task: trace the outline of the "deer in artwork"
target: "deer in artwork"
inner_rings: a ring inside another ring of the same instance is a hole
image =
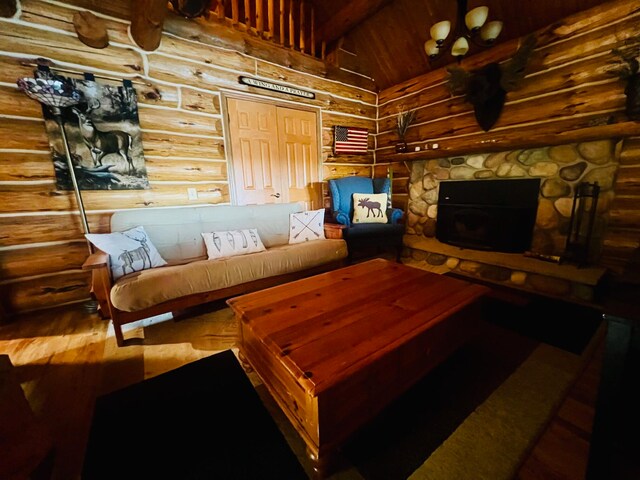
[[[139,260],[142,260],[142,270],[146,266],[151,267],[150,249],[147,243],[147,237],[144,235],[140,238],[125,234],[129,238],[138,242],[141,246],[132,250],[125,250],[117,257],[123,264],[122,268],[123,272],[123,275],[127,273],[127,267],[132,272],[136,271],[133,267],[133,263]]]
[[[370,201],[370,198],[363,198],[358,201],[358,206],[364,208],[368,208],[367,217],[368,219],[370,214],[373,214],[374,217],[382,217],[383,213],[381,209],[381,204],[378,202],[374,202]]]
[[[94,166],[101,166],[103,157],[109,154],[116,153],[120,155],[126,162],[128,166],[129,175],[135,172],[133,161],[129,153],[132,143],[132,136],[121,130],[105,131],[98,129],[90,117],[91,113],[100,107],[100,102],[94,98],[88,106],[84,113],[77,108],[72,106],[72,110],[78,118],[80,131],[84,142],[91,153],[94,162]]]

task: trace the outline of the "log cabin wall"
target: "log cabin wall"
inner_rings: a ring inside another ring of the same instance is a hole
[[[612,51],[640,35],[640,4],[634,0],[618,0],[601,5],[569,17],[537,32],[537,47],[520,88],[507,94],[504,110],[496,124],[486,133],[476,122],[471,105],[461,96],[451,95],[446,85],[447,73],[445,69],[436,70],[381,91],[379,97],[376,169],[382,171],[386,165],[400,164],[404,176],[413,160],[440,160],[445,163],[455,158],[496,158],[486,154],[538,148],[547,151],[549,146],[570,145],[593,141],[610,141],[619,146],[617,156],[623,162],[624,182],[615,182],[616,169],[611,172],[610,183],[619,200],[607,202],[613,222],[604,239],[603,264],[622,273],[632,254],[640,245],[637,230],[629,230],[629,224],[640,214],[640,198],[637,194],[637,142],[620,140],[640,134],[640,122],[630,120],[625,112],[625,82],[618,75],[622,62]],[[518,50],[520,39],[501,44],[462,61],[461,66],[469,72],[492,62],[504,62]],[[406,135],[409,153],[395,154],[394,146],[398,139],[395,127],[399,108],[416,109],[416,119]],[[396,190],[395,204],[407,200],[409,193]],[[512,166],[529,168],[513,155]],[[470,169],[487,170],[483,164]]]
[[[9,315],[89,299],[89,274],[80,269],[87,253],[73,192],[56,190],[54,171],[40,105],[17,89],[16,79],[33,75],[33,64],[39,59],[57,72],[74,76],[64,71],[94,73],[98,82],[113,83],[103,78],[131,79],[138,94],[139,117],[150,190],[110,191],[82,191],[92,233],[107,233],[112,212],[120,209],[161,207],[210,203],[223,205],[231,200],[220,99],[221,89],[248,93],[318,107],[321,111],[323,179],[353,174],[371,175],[374,162],[374,139],[372,135],[369,153],[361,156],[333,157],[333,125],[362,126],[375,133],[377,96],[370,80],[338,71],[340,80],[329,80],[322,61],[277,46],[265,47],[256,39],[243,40],[239,33],[226,29],[226,37],[208,35],[203,25],[176,16],[167,19],[160,47],[151,53],[138,48],[127,33],[130,22],[94,11],[107,25],[111,45],[103,49],[90,48],[78,40],[72,22],[73,14],[83,9],[70,4],[45,0],[23,0],[17,18],[0,18],[0,199],[0,304]],[[313,91],[317,98],[308,100],[240,85],[238,75],[248,75]],[[198,200],[188,200],[187,187],[197,188]]]

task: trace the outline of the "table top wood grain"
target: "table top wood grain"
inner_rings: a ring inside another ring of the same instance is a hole
[[[475,301],[489,291],[487,287],[462,280],[436,274],[383,259],[375,259],[235,298],[226,301],[238,317],[260,339],[271,354],[282,362],[297,381],[313,397],[342,381],[368,364]]]

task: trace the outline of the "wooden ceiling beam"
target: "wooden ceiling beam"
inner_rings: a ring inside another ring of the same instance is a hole
[[[367,19],[394,0],[352,0],[344,3],[342,7],[335,11],[334,15],[318,26],[315,32],[315,40],[318,42],[324,42],[328,45],[335,44],[337,39],[342,37],[359,24]]]
[[[146,51],[153,51],[159,46],[161,38],[164,23],[168,10],[168,4],[167,0],[137,0],[132,3],[131,22],[131,36],[139,47]]]

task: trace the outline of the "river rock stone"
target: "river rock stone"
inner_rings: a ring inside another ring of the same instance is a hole
[[[526,171],[521,167],[513,163],[502,163],[498,168],[496,174],[499,177],[522,177],[526,175]]]
[[[440,254],[434,253],[430,253],[427,259],[427,264],[439,266],[437,265],[442,265],[446,262],[447,258],[447,256]]]
[[[549,177],[555,175],[558,171],[558,166],[555,162],[541,161],[536,163],[530,168],[529,173],[531,176],[544,177]]]
[[[518,160],[521,164],[529,166],[533,165],[539,162],[545,161],[549,160],[545,149],[531,149],[522,151],[518,156]]]
[[[516,285],[523,285],[526,283],[527,273],[525,272],[519,271],[515,271],[511,273],[510,279],[511,283],[512,283]]]
[[[434,173],[439,169],[441,168],[439,164],[439,160],[430,160],[426,162],[425,169],[425,174],[428,172]]]
[[[567,218],[571,217],[572,208],[573,204],[573,198],[569,198],[565,197],[566,198],[560,198],[554,201],[554,205],[556,209],[562,216]]]
[[[567,166],[561,168],[559,172],[559,176],[563,179],[569,181],[573,181],[578,180],[583,173],[587,167],[587,162],[582,161],[575,164]]]
[[[483,266],[480,263],[468,260],[461,260],[459,264],[459,269],[465,272],[470,273],[476,274],[480,269]]]
[[[423,193],[420,198],[429,204],[436,204],[438,199],[438,189],[434,188]]]
[[[415,226],[419,221],[420,217],[413,213],[414,212],[409,211],[407,215],[407,225],[411,227]]]
[[[551,159],[557,162],[562,163],[569,163],[573,162],[577,160],[578,156],[575,145],[562,145],[558,146],[554,146],[549,148],[548,154]]]
[[[473,175],[476,169],[466,166],[460,166],[456,167],[452,167],[450,170],[450,179],[469,179],[473,178]]]
[[[517,161],[519,156],[523,151],[524,150],[513,150],[515,151],[507,152],[506,158],[505,158],[507,162],[511,162],[512,163]]]
[[[474,178],[479,179],[484,179],[491,178],[495,175],[494,174],[492,170],[484,169],[486,170],[476,171],[474,174]]]
[[[509,152],[500,152],[498,153],[493,153],[489,155],[486,159],[484,163],[484,167],[489,169],[493,169],[497,168],[500,164],[504,163]]]
[[[438,207],[437,204],[435,205],[430,205],[428,208],[427,212],[427,216],[434,219],[437,218],[437,211]]]
[[[511,270],[507,268],[491,265],[483,265],[479,272],[481,277],[489,280],[503,282],[509,280],[511,276]]]
[[[421,235],[423,231],[423,225],[419,223],[416,223],[413,227],[417,235]]]
[[[603,165],[609,162],[613,159],[614,145],[611,140],[596,140],[598,141],[585,142],[578,144],[578,150],[581,156],[592,163],[599,165]]]
[[[571,186],[562,180],[557,178],[553,178],[549,179],[545,179],[541,186],[541,193],[543,197],[550,198],[554,198],[566,196],[571,193]]]
[[[605,167],[597,168],[591,170],[583,177],[583,181],[592,183],[597,181],[600,187],[601,191],[605,191],[611,189],[613,185],[618,164]]]
[[[466,164],[474,168],[479,169],[477,168],[482,168],[484,163],[484,156],[482,155],[473,155],[466,158]]]
[[[422,226],[422,234],[426,237],[432,238],[435,237],[436,229],[436,221],[432,219],[427,219],[427,220]]]
[[[558,214],[555,209],[553,203],[549,200],[544,199],[540,199],[538,203],[538,208],[536,218],[536,223],[537,227],[547,230],[557,227],[558,223]]]
[[[435,177],[436,176],[432,173],[427,173],[423,178],[422,184],[424,189],[427,190],[435,188],[438,186],[438,182]]]
[[[457,166],[465,163],[465,158],[463,157],[456,157],[451,159],[450,158],[451,165]]]
[[[448,158],[438,159],[438,165],[443,168],[450,168],[451,164],[450,160]]]
[[[410,183],[412,184],[418,181],[423,177],[424,173],[424,168],[426,161],[422,160],[423,161],[416,161],[412,162],[410,176]]]
[[[415,200],[419,198],[421,198],[420,197],[424,191],[421,181],[417,181],[413,183],[412,183],[409,188],[409,197],[411,200]]]
[[[439,168],[437,168],[435,172],[436,178],[439,180],[445,180],[449,179],[449,169]]]
[[[416,200],[409,203],[409,210],[415,214],[421,217],[427,216],[426,215],[427,210],[428,206],[427,203],[421,200]]]
[[[446,261],[445,264],[450,270],[454,270],[459,264],[460,260],[457,258],[453,257],[449,257]]]
[[[417,249],[413,249],[411,253],[411,258],[412,258],[417,261],[425,261],[428,255],[428,253],[422,250]]]

